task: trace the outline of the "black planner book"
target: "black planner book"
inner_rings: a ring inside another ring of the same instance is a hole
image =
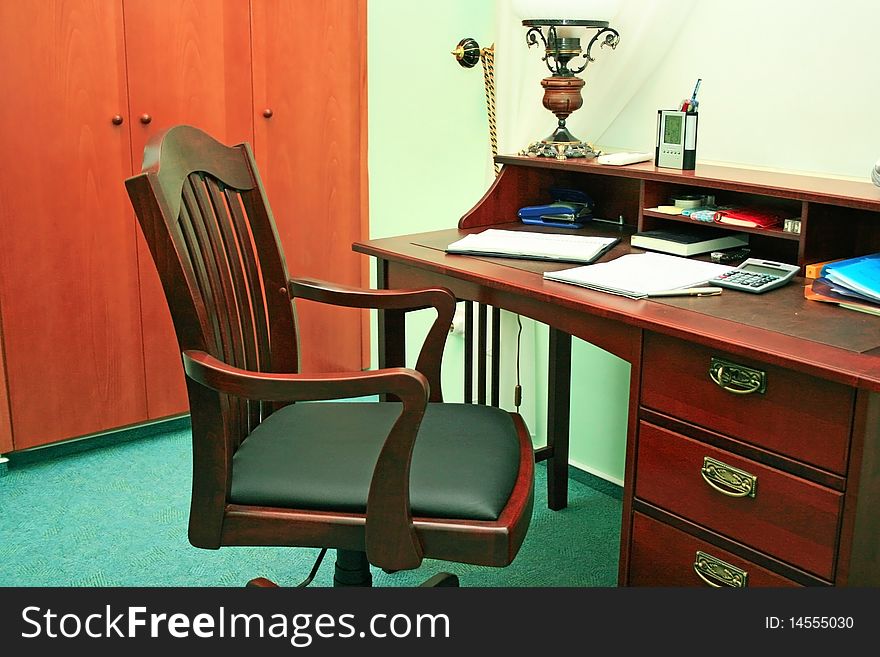
[[[681,256],[689,256],[721,250],[746,246],[748,242],[748,235],[699,226],[683,226],[669,229],[658,229],[640,232],[631,236],[631,245],[640,248]]]

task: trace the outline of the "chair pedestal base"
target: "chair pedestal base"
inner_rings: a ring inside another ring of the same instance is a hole
[[[255,578],[249,581],[246,585],[246,587],[251,588],[277,588],[278,584],[266,578],[259,577],[261,578]]]
[[[351,586],[372,587],[372,577],[369,563],[364,552],[345,550],[337,550],[337,558],[335,566],[333,585],[337,587]]]

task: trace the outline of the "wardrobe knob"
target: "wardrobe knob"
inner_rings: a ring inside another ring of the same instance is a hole
[[[273,112],[270,108],[266,108],[262,113],[265,118],[270,118],[273,116]]]
[[[123,124],[124,120],[122,116],[117,114],[113,116],[111,120],[112,124],[117,126]]]
[[[140,116],[140,122],[145,125],[151,123],[152,119],[151,115],[145,113]]]

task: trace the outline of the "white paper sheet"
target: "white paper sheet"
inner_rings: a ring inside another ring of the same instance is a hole
[[[544,272],[545,279],[568,283],[632,298],[644,298],[653,293],[702,285],[711,279],[735,268],[731,266],[665,254],[648,252],[640,254],[628,254],[607,262],[553,272]]]

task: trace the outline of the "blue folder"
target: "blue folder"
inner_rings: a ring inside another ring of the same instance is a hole
[[[827,279],[836,285],[856,292],[875,301],[880,301],[880,252],[830,263],[824,266],[820,272],[820,276]]]

